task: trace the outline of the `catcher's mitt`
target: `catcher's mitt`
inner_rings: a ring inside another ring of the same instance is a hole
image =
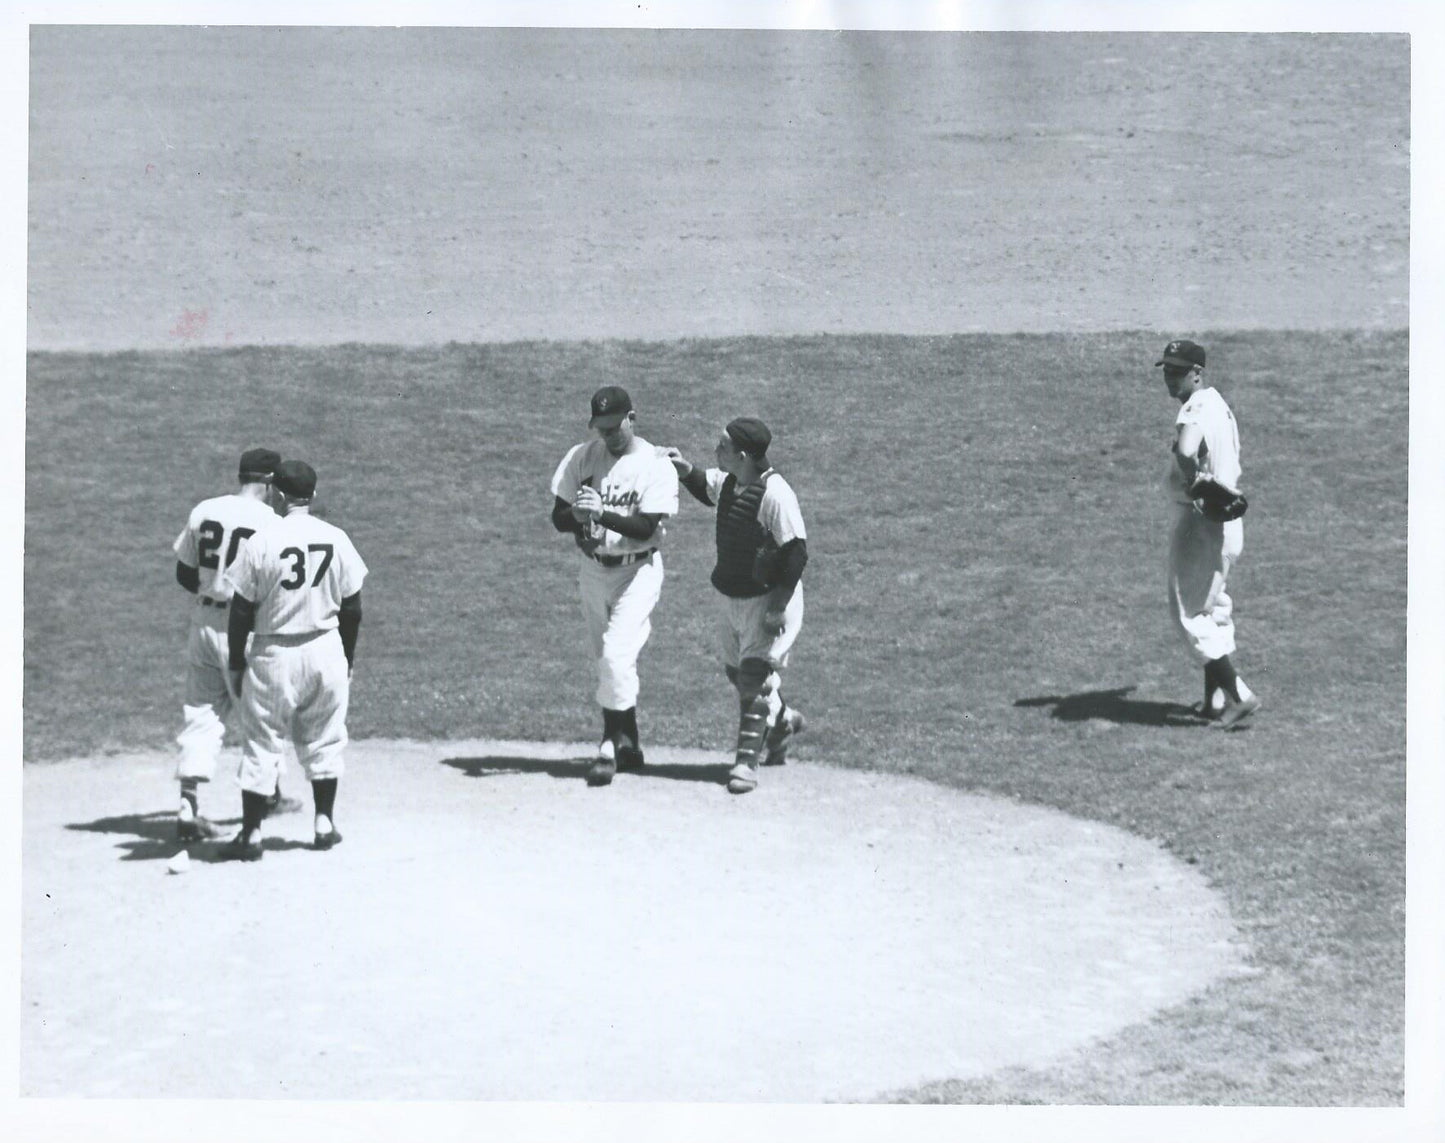
[[[1207,519],[1218,522],[1225,522],[1241,518],[1248,508],[1248,501],[1244,495],[1208,476],[1200,475],[1193,481],[1188,493],[1198,509]]]

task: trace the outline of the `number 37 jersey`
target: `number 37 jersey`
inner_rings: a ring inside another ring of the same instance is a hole
[[[259,532],[246,545],[224,576],[235,593],[253,602],[256,610],[254,629],[257,635],[300,635],[337,628],[340,601],[360,591],[368,569],[346,533],[330,523],[303,512],[281,517]]]

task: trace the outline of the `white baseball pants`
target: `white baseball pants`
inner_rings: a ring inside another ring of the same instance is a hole
[[[1181,504],[1177,509],[1169,550],[1168,590],[1174,622],[1190,649],[1202,663],[1235,652],[1235,629],[1232,617],[1232,601],[1225,588],[1231,568],[1241,555],[1243,546],[1243,525],[1241,519],[1222,523],[1208,520],[1191,506]]]
[[[333,630],[301,636],[258,635],[253,638],[242,690],[244,745],[240,779],[241,789],[269,796],[275,789],[286,741],[290,738],[309,781],[342,777],[344,769],[343,754],[348,741],[346,722],[349,700],[349,669],[338,631]]]
[[[647,560],[610,569],[585,556],[580,557],[579,588],[583,616],[597,672],[596,702],[605,709],[626,710],[636,706],[640,688],[637,664],[641,652],[651,633],[650,616],[659,599],[665,573],[660,552],[654,552]]]

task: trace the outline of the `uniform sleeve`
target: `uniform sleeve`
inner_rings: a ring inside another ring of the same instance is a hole
[[[344,598],[354,595],[361,590],[369,569],[348,536],[346,540],[339,584],[342,597]]]
[[[260,563],[260,556],[265,544],[259,536],[253,536],[247,543],[243,544],[236,559],[222,574],[221,581],[232,593],[240,595],[253,603],[257,602],[260,593],[258,580]]]
[[[784,481],[775,478],[770,480],[759,508],[759,521],[780,548],[795,539],[806,539],[806,530],[796,495],[790,486]]]
[[[582,468],[583,456],[586,445],[586,441],[571,448],[558,467],[552,479],[550,488],[553,495],[562,499],[570,504],[574,501],[583,479]]]
[[[670,460],[658,458],[650,467],[648,483],[643,490],[639,500],[638,511],[645,514],[676,515],[679,509],[679,481],[676,470]]]
[[[199,558],[197,547],[194,513],[174,542],[173,549],[179,561],[191,567],[197,567]]]
[[[721,490],[727,478],[727,474],[719,468],[708,468],[706,472],[707,492],[714,505],[718,502]]]

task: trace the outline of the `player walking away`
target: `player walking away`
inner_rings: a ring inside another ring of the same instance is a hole
[[[342,841],[334,823],[334,803],[343,769],[350,678],[361,620],[361,588],[368,568],[343,530],[310,514],[317,473],[304,462],[288,460],[277,466],[273,483],[282,516],[255,535],[226,574],[233,591],[228,633],[229,666],[243,709],[244,748],[241,771],[243,818],[240,833],[221,853],[225,859],[258,860],[262,855],[261,829],[268,794],[276,780],[285,739],[291,737],[314,794],[316,850],[327,850]],[[254,632],[248,656],[246,638]]]
[[[177,837],[182,843],[215,836],[218,831],[198,810],[199,784],[212,780],[223,745],[226,722],[235,707],[227,673],[227,610],[232,592],[222,576],[251,536],[277,518],[271,504],[273,471],[282,458],[272,450],[258,448],[245,451],[239,461],[239,491],[203,500],[190,513],[186,525],[172,546],[177,558],[175,580],[194,597],[187,647],[183,732],[176,738],[180,749],[176,773],[181,790],[177,819]],[[268,803],[268,812],[299,809],[301,803],[281,796],[278,783]]]
[[[618,770],[638,770],[644,765],[636,710],[640,686],[637,662],[651,631],[650,616],[660,596],[664,575],[660,546],[665,535],[664,520],[678,511],[678,477],[660,450],[635,433],[636,413],[626,390],[608,385],[592,395],[590,425],[598,438],[571,447],[552,477],[553,525],[559,532],[572,533],[579,550],[579,589],[584,620],[597,673],[596,702],[602,707],[603,736],[586,778],[590,786],[608,785]]]
[[[1159,360],[1170,395],[1180,403],[1168,481],[1169,494],[1176,507],[1170,542],[1168,584],[1173,617],[1188,646],[1204,665],[1204,700],[1199,713],[1221,728],[1232,728],[1259,709],[1262,703],[1236,672],[1230,657],[1236,648],[1231,599],[1226,590],[1228,575],[1243,549],[1243,519],[1211,519],[1203,501],[1196,499],[1196,480],[1205,476],[1237,493],[1241,476],[1240,447],[1237,423],[1224,398],[1204,381],[1205,349],[1191,340],[1170,340]]]
[[[729,776],[728,791],[741,794],[757,788],[757,766],[783,764],[790,739],[805,728],[803,716],[783,700],[780,675],[803,623],[804,601],[801,576],[807,562],[806,531],[795,492],[767,460],[772,434],[760,420],[744,417],[729,422],[715,449],[717,467],[702,471],[685,459],[675,447],[666,450],[684,485],[698,501],[717,508],[717,562],[710,579],[724,598],[720,627],[722,658],[726,674],[739,693],[740,719],[734,764]]]

